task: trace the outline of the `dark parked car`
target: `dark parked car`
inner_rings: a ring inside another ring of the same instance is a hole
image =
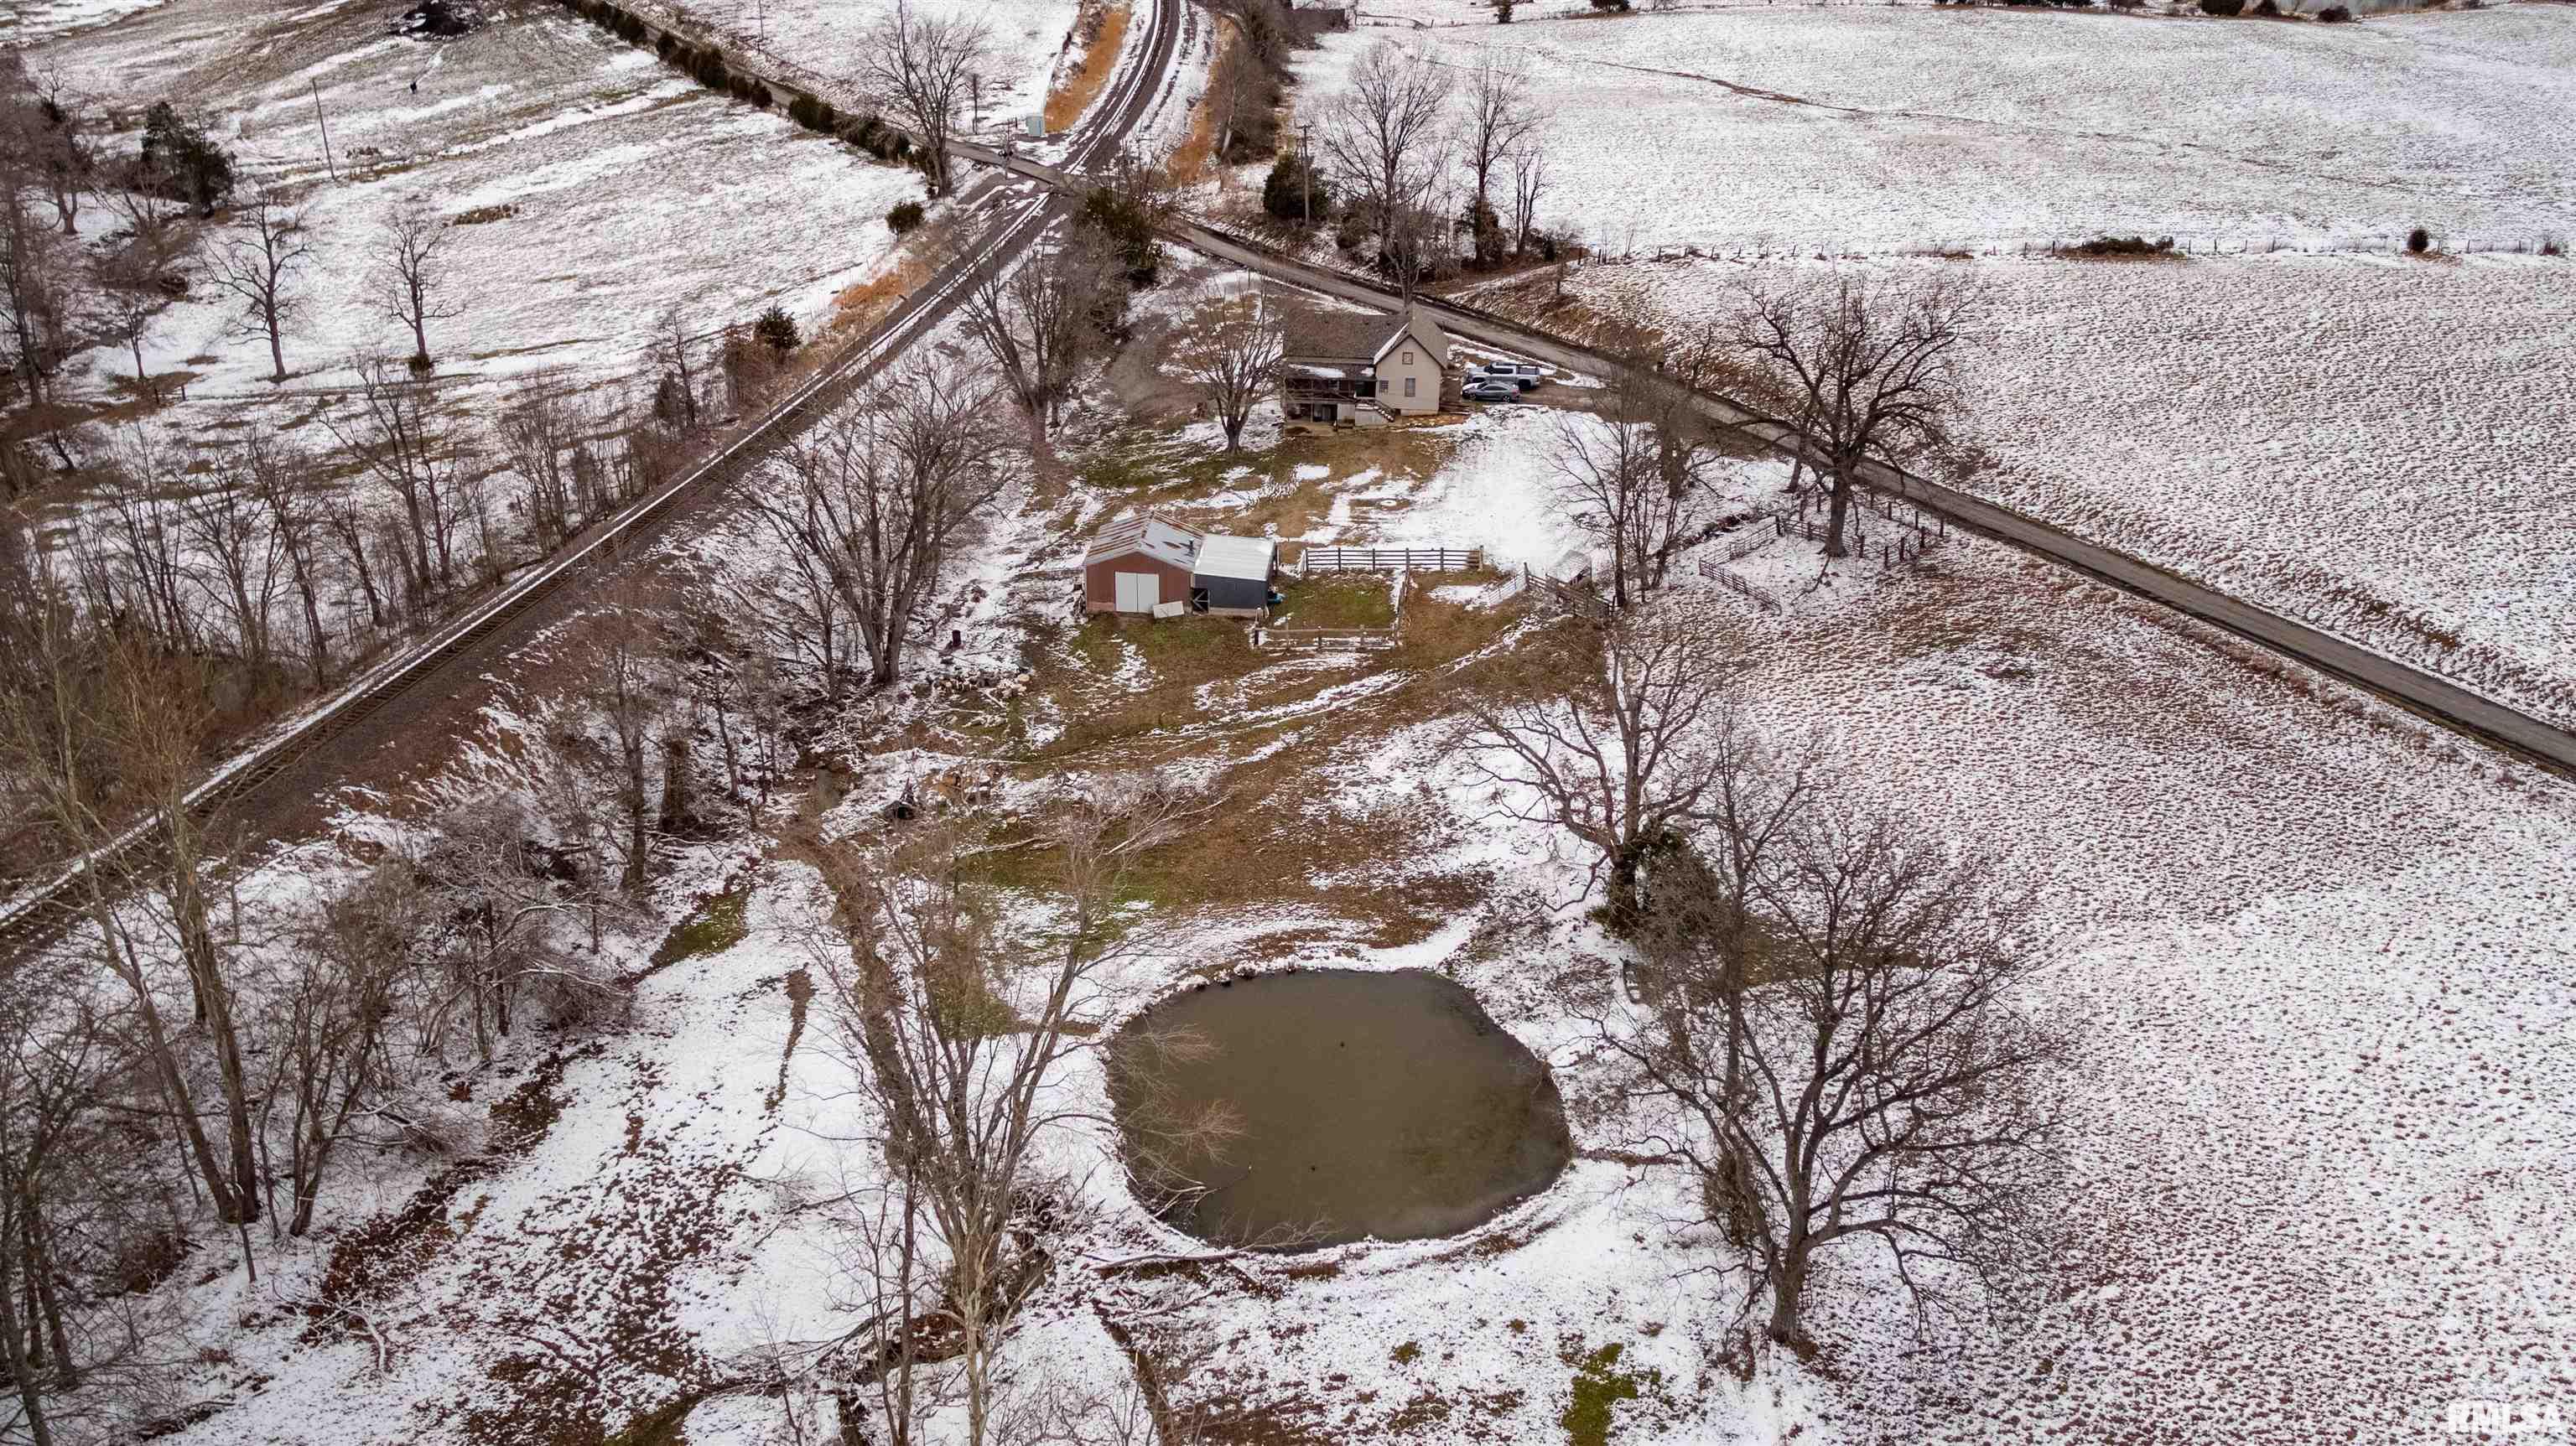
[[[1469,400],[1486,403],[1517,400],[1520,394],[1520,388],[1512,382],[1498,379],[1477,379],[1462,386],[1462,396]]]

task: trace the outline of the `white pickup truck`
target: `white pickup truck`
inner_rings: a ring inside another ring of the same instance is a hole
[[[1486,379],[1511,382],[1524,392],[1534,389],[1543,379],[1541,368],[1535,363],[1505,361],[1470,366],[1465,376],[1469,382]]]

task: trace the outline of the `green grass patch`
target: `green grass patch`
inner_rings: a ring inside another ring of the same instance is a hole
[[[1586,1354],[1579,1335],[1560,1345],[1560,1359],[1573,1368],[1571,1400],[1559,1419],[1572,1446],[1608,1446],[1616,1408],[1619,1403],[1636,1401],[1649,1392],[1660,1396],[1663,1386],[1661,1372],[1653,1367],[1634,1372],[1617,1369],[1625,1346],[1614,1341]]]
[[[1059,634],[1064,647],[1051,650],[1037,681],[1067,721],[1063,732],[1039,753],[1057,756],[1200,720],[1197,690],[1204,684],[1240,678],[1259,669],[1266,660],[1251,648],[1247,631],[1240,623],[1205,616],[1120,624],[1106,615]],[[1118,681],[1131,662],[1129,650],[1146,665],[1144,678]]]
[[[1278,447],[1229,454],[1181,445],[1165,434],[1149,434],[1106,449],[1081,464],[1080,475],[1086,485],[1105,490],[1132,493],[1169,490],[1176,499],[1205,494],[1227,486],[1260,486],[1274,476],[1280,459]]]
[[[1248,671],[1263,661],[1251,647],[1246,629],[1238,621],[1198,616],[1122,623],[1112,614],[1089,618],[1072,634],[1069,644],[1094,683],[1105,683],[1126,666],[1129,648],[1153,671],[1147,685],[1183,678],[1195,683]]]
[[[752,884],[748,878],[729,884],[725,891],[705,897],[691,914],[675,926],[650,958],[648,969],[656,971],[685,960],[717,954],[743,941],[747,936],[746,912]]]
[[[1387,627],[1395,623],[1393,576],[1373,573],[1329,573],[1294,581],[1282,589],[1287,601],[1272,616],[1271,626],[1293,629],[1323,628]]]

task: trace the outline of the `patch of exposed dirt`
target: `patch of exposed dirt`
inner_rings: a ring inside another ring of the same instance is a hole
[[[448,40],[471,34],[483,28],[489,22],[480,0],[417,0],[390,25],[390,34],[422,40]]]
[[[1043,113],[1048,133],[1053,135],[1071,127],[1104,88],[1115,69],[1129,25],[1130,11],[1126,5],[1086,4],[1076,27],[1084,48],[1081,63],[1069,74],[1063,75],[1045,101]]]

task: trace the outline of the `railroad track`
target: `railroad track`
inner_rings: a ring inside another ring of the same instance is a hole
[[[959,153],[998,168],[972,186],[964,200],[1000,210],[981,236],[878,324],[706,461],[589,531],[568,549],[403,654],[354,681],[278,735],[226,763],[190,789],[182,805],[200,816],[255,795],[322,754],[381,711],[451,671],[487,659],[506,633],[611,576],[678,516],[721,492],[769,457],[809,421],[829,412],[952,313],[967,286],[1005,263],[1069,207],[1066,174],[1091,171],[1110,158],[1153,104],[1181,32],[1182,0],[1158,0],[1148,13],[1150,32],[1132,64],[1123,65],[1067,149],[1067,165],[1033,197],[1011,197],[1002,155],[985,146],[960,146]],[[129,875],[150,864],[161,833],[158,814],[144,819],[0,908],[0,961],[13,961],[62,937],[80,918],[93,869]]]

